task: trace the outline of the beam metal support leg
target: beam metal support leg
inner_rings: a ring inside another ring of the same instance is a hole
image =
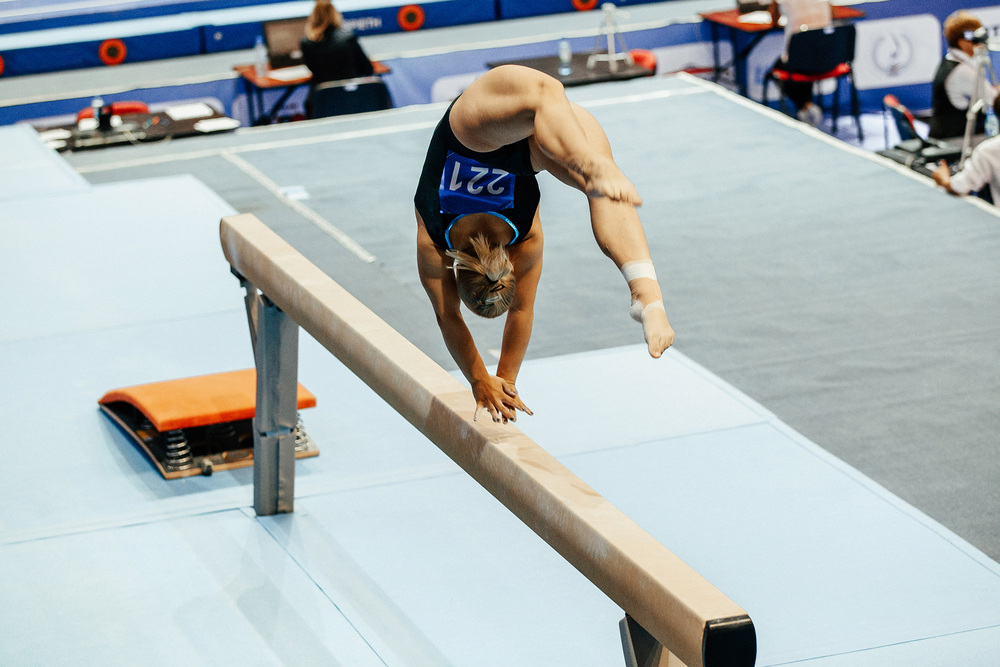
[[[254,310],[256,315],[254,345],[257,380],[256,408],[253,422],[254,430],[254,509],[258,516],[293,512],[295,467],[295,429],[297,422],[297,383],[298,325],[264,295],[259,295]]]
[[[687,667],[684,663],[667,649],[631,617],[626,615],[619,623],[626,667]]]

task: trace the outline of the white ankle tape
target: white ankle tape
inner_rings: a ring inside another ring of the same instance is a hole
[[[656,281],[656,274],[651,260],[639,260],[624,263],[620,269],[627,282],[640,278],[649,278]]]
[[[637,300],[632,300],[629,312],[630,316],[636,321],[642,323],[643,318],[647,312],[654,309],[658,309],[665,312],[665,308],[661,299],[643,307],[643,304]]]

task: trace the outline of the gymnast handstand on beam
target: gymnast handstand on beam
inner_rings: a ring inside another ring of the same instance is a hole
[[[599,247],[621,269],[633,297],[630,314],[641,323],[650,355],[658,357],[673,343],[674,333],[668,322],[637,208],[642,202],[635,188],[614,163],[608,139],[593,115],[567,99],[561,82],[533,69],[509,65],[493,69],[474,82],[449,108],[433,134],[415,197],[417,221],[417,256],[420,279],[430,299],[448,349],[472,387],[477,404],[476,416],[485,408],[497,422],[516,421],[516,409],[532,414],[518,395],[515,383],[531,334],[535,296],[542,265],[543,236],[538,212],[539,194],[535,174],[543,170],[588,195],[592,229]],[[491,377],[486,369],[460,311],[460,299],[473,313],[490,318],[507,313],[497,374]]]

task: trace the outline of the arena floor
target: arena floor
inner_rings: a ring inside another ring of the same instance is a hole
[[[0,583],[10,641],[0,644],[0,661],[15,664],[399,664],[621,664],[616,608],[304,334],[299,377],[320,399],[303,417],[322,454],[298,464],[299,498],[294,515],[255,519],[248,470],[165,482],[96,409],[96,398],[117,386],[252,366],[240,292],[218,248],[217,219],[234,211],[253,213],[444,367],[454,369],[419,283],[414,262],[412,194],[430,132],[444,108],[433,105],[67,156],[66,165],[17,128],[3,132],[37,171],[8,167],[3,227],[5,310],[0,349],[11,378],[3,403],[8,422],[30,422],[32,437],[6,440],[0,564],[19,575]],[[1000,633],[1000,499],[996,445],[999,363],[996,344],[999,227],[994,209],[944,195],[919,177],[696,79],[684,76],[588,87],[569,92],[604,124],[619,162],[646,200],[641,212],[677,339],[674,351],[657,362],[646,357],[621,277],[592,241],[583,197],[544,176],[541,214],[547,245],[533,338],[518,389],[537,416],[518,420],[523,430],[750,612],[758,629],[759,665],[990,664]],[[486,358],[500,345],[497,324],[475,321],[473,329]]]

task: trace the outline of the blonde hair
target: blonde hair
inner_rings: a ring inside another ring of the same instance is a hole
[[[458,250],[448,250],[447,255],[453,258],[459,296],[470,310],[481,317],[494,318],[506,312],[510,306],[515,293],[515,281],[512,264],[504,246],[490,246],[484,236],[480,234],[471,240],[476,257]]]
[[[983,26],[977,17],[967,10],[958,10],[947,17],[943,25],[943,33],[949,47],[953,48],[957,48],[959,39],[964,38],[966,32],[974,31]]]
[[[331,26],[335,29],[339,29],[343,24],[343,16],[333,5],[330,0],[316,0],[314,7],[306,22],[305,34],[308,39],[315,42],[320,41],[327,30]]]

